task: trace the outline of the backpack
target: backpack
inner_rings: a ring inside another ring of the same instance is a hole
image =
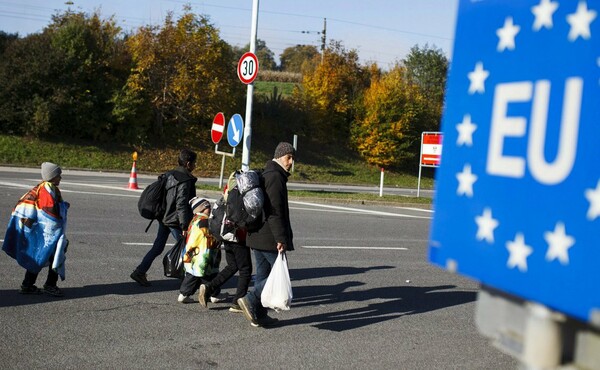
[[[147,232],[153,220],[157,219],[160,220],[164,215],[166,208],[166,194],[167,190],[166,185],[169,173],[168,172],[158,176],[157,180],[146,187],[143,191],[138,201],[138,211],[142,217],[151,220],[145,230]]]
[[[209,230],[214,237],[220,241],[224,241],[237,242],[236,232],[238,228],[245,228],[249,230],[258,230],[262,225],[264,198],[264,180],[262,176],[262,170],[250,170],[245,172],[236,171],[230,175],[226,191],[221,198],[214,203],[211,212],[209,219]]]

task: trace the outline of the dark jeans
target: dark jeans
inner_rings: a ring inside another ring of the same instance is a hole
[[[255,262],[256,266],[256,271],[254,289],[248,293],[247,297],[252,307],[257,318],[261,318],[267,316],[267,309],[262,306],[261,299],[262,291],[273,265],[276,260],[278,255],[278,251],[263,251],[254,249]]]
[[[205,277],[198,277],[186,272],[184,279],[182,281],[180,288],[180,293],[186,296],[190,296],[194,294],[198,289],[201,284],[207,284],[218,274],[213,274],[209,276]],[[217,291],[212,292],[211,296],[215,297],[220,293],[220,289],[215,290]]]
[[[24,279],[21,285],[25,287],[29,287],[34,286],[38,276],[38,273],[33,273],[29,271],[26,271]],[[58,279],[58,274],[53,270],[50,265],[48,268],[48,273],[46,281],[44,285],[49,286],[56,286]]]
[[[219,272],[219,273],[207,286],[208,291],[211,292],[218,289],[239,271],[236,294],[233,298],[233,303],[237,303],[237,299],[246,296],[251,279],[252,267],[251,255],[250,248],[238,244],[225,242],[224,244],[227,266]]]
[[[182,231],[179,229],[166,226],[161,222],[158,222],[158,228],[157,235],[152,247],[147,253],[138,267],[136,268],[137,272],[144,274],[149,270],[151,265],[156,258],[161,255],[164,250],[169,234],[171,234],[175,239],[177,241],[182,238]]]

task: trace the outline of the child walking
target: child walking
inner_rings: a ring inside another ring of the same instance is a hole
[[[59,187],[62,170],[58,165],[50,162],[44,162],[41,166],[42,181],[20,198],[14,209],[6,232],[2,249],[19,263],[19,265],[26,269],[25,276],[20,288],[20,294],[38,294],[44,293],[61,298],[65,294],[56,286],[59,276],[63,281],[65,277],[64,263],[66,251],[68,244],[65,234],[66,227],[68,203],[63,201]],[[35,285],[39,272],[48,265],[48,274],[42,290]]]
[[[193,302],[192,296],[198,289],[201,284],[207,283],[217,275],[221,258],[221,253],[219,245],[215,239],[210,233],[208,227],[208,220],[211,210],[211,205],[209,201],[203,198],[195,197],[190,200],[190,205],[193,210],[194,216],[188,228],[185,251],[183,258],[185,272],[185,276],[181,284],[178,302],[183,303],[189,303]],[[216,303],[222,301],[217,296],[219,292],[215,292],[211,297],[211,301]]]

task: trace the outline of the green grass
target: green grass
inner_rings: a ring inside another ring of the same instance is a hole
[[[133,147],[108,145],[98,146],[87,143],[59,143],[4,135],[0,135],[0,165],[39,167],[42,162],[51,161],[59,164],[66,169],[79,169],[128,173],[131,170]],[[290,180],[296,182],[374,186],[379,187],[381,175],[381,168],[374,166],[369,166],[346,151],[335,147],[328,148],[312,147],[307,143],[300,143],[298,157]],[[424,198],[378,195],[306,191],[291,191],[290,196],[310,198],[314,197],[350,201],[413,203],[431,204],[431,200]],[[140,153],[136,166],[138,173],[156,174],[169,170],[174,166],[179,149],[167,148],[165,149],[146,149]],[[191,148],[198,151],[198,164],[194,174],[200,177],[219,178],[221,167],[221,156],[215,154],[213,148],[204,151],[196,148]],[[410,188],[417,188],[418,169],[412,172],[384,171],[384,187]],[[260,143],[255,143],[251,152],[251,168],[262,168],[264,163],[272,157],[272,148],[261,150]],[[420,188],[424,190],[433,188],[433,170],[424,167]],[[241,166],[241,149],[234,159],[226,158],[225,176]],[[212,188],[208,186],[204,190],[219,190],[216,186]]]
[[[278,93],[282,94],[282,97],[288,97],[292,96],[293,90],[297,83],[289,82],[283,82],[261,81],[255,81],[255,94],[260,95],[271,96],[273,92],[273,88],[277,86]]]

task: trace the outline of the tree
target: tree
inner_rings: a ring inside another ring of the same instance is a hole
[[[352,141],[360,155],[370,164],[389,167],[405,167],[413,164],[418,152],[418,147],[421,133],[426,126],[427,120],[425,97],[421,94],[417,86],[408,82],[406,74],[406,69],[397,63],[389,72],[379,77],[375,74],[370,87],[365,91],[363,103],[364,110],[352,127]]]
[[[262,40],[257,39],[254,53],[257,57],[259,64],[259,70],[276,70],[277,66],[274,57],[274,53],[266,46],[266,42]],[[250,50],[250,42],[243,47],[244,48],[235,47],[234,52],[236,63],[242,56],[242,55]]]
[[[128,39],[127,43],[135,65],[125,87],[116,99],[121,121],[136,121],[146,118],[147,112],[151,112],[151,126],[146,128],[146,134],[154,139],[163,141],[167,132],[176,137],[188,139],[210,137],[204,134],[216,111],[233,112],[237,104],[243,100],[243,89],[237,80],[234,60],[231,47],[220,38],[218,31],[204,16],[195,16],[189,7],[185,7],[185,13],[175,22],[170,13],[162,27],[143,27]]]
[[[53,22],[40,33],[9,43],[0,64],[0,125],[10,133],[50,137],[61,137],[103,140],[114,139],[115,127],[111,114],[112,108],[111,97],[115,90],[122,86],[129,69],[126,56],[122,55],[123,45],[118,36],[120,30],[111,19],[102,21],[98,14],[89,15],[82,13],[65,12],[53,16]]]
[[[345,140],[349,137],[350,126],[354,118],[356,104],[369,83],[368,70],[360,66],[357,52],[353,50],[347,51],[340,42],[332,41],[325,54],[324,62],[318,65],[315,70],[304,74],[302,88],[296,90],[294,96],[297,106],[302,107],[308,116],[308,126],[314,138],[324,141],[328,141],[335,137],[338,142],[341,137]]]
[[[422,95],[425,97],[428,104],[431,123],[431,129],[435,130],[439,128],[444,101],[446,81],[448,69],[448,60],[441,50],[434,47],[430,47],[426,44],[422,49],[417,45],[413,46],[403,63],[406,68],[406,73],[408,81],[418,87]]]
[[[285,48],[280,57],[280,69],[283,71],[301,73],[309,68],[313,63],[311,70],[316,66],[314,64],[316,57],[320,55],[316,47],[312,45],[295,45],[297,46]]]

